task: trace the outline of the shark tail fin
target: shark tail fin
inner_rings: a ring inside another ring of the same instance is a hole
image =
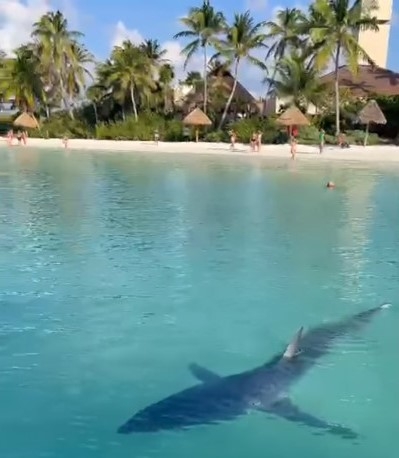
[[[291,359],[295,357],[296,355],[300,353],[300,343],[302,336],[304,327],[301,327],[297,332],[287,347],[283,355],[284,360],[285,359]]]

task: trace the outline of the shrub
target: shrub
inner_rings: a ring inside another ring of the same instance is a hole
[[[94,129],[78,112],[75,119],[71,119],[67,113],[56,113],[48,120],[42,121],[41,130],[31,130],[29,135],[33,137],[46,138],[81,138],[85,139],[92,138],[108,140],[127,140],[152,141],[156,130],[158,129],[160,140],[170,142],[187,140],[184,136],[184,127],[181,120],[149,112],[142,112],[136,122],[133,116],[129,116],[125,120],[98,124]],[[254,132],[262,131],[262,142],[268,144],[284,143],[288,141],[287,129],[277,124],[275,118],[271,117],[266,119],[258,118],[241,119],[232,123],[223,130],[200,129],[200,139],[209,142],[230,142],[229,130],[233,129],[236,133],[238,142],[248,144]],[[319,129],[314,125],[299,127],[299,143],[317,145],[319,140]],[[347,141],[351,144],[363,144],[365,134],[364,130],[346,130]],[[376,133],[369,133],[368,145],[376,145],[384,142]],[[331,144],[336,144],[336,137],[328,132],[325,137],[326,143]],[[195,136],[195,129],[191,128],[189,139],[194,140]],[[3,129],[5,133],[10,126],[5,124]]]
[[[262,143],[278,143],[281,136],[281,127],[276,124],[275,119],[271,118],[264,119],[260,118],[250,118],[248,119],[243,119],[232,123],[230,127],[236,132],[238,141],[244,143],[249,143],[254,132],[261,131],[262,133]]]
[[[132,140],[149,141],[154,139],[155,130],[159,131],[160,140],[165,141],[183,141],[183,126],[181,121],[173,119],[169,120],[164,117],[151,113],[144,113],[139,116],[137,122],[133,116],[126,117],[127,120],[108,123],[103,123],[96,126],[96,139],[119,140]]]
[[[183,125],[181,121],[177,120],[170,120],[165,122],[162,129],[159,133],[160,135],[160,139],[164,141],[184,141],[183,134]]]
[[[365,131],[361,130],[354,130],[352,131],[348,131],[346,135],[347,139],[347,140],[350,144],[359,145],[364,145]],[[374,133],[370,133],[368,137],[367,144],[368,145],[372,146],[373,145],[377,145],[383,143],[382,139],[376,134]]]
[[[84,120],[80,119],[71,119],[68,114],[63,113],[54,115],[48,120],[44,120],[41,125],[41,128],[37,130],[31,130],[30,135],[31,137],[44,138],[63,138],[65,135],[69,138],[81,138],[85,139],[94,137],[94,132]]]
[[[228,142],[230,141],[229,136],[227,131],[217,130],[218,131],[213,131],[206,134],[204,138],[204,141],[209,142],[219,143],[220,142]]]
[[[319,130],[316,126],[312,125],[308,126],[304,126],[299,128],[298,139],[299,143],[304,144],[310,145],[314,145],[319,143]],[[326,140],[327,142],[327,137]]]
[[[319,131],[316,127],[311,125],[312,126],[304,126],[299,129],[299,142],[303,144],[313,145],[317,145],[319,142]],[[365,135],[365,131],[361,130],[347,130],[345,133],[347,142],[352,145],[363,145]],[[368,139],[368,145],[377,145],[383,143],[383,140],[376,134],[370,132]],[[325,134],[325,142],[328,144],[337,144],[337,139],[334,135]]]

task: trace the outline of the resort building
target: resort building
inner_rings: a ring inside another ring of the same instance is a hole
[[[229,70],[221,67],[213,70],[208,76],[208,93],[209,101],[221,111],[223,111],[226,101],[230,94],[235,80]],[[238,80],[234,97],[231,105],[229,114],[232,118],[241,115],[248,116],[259,113],[258,103],[254,97]],[[203,86],[202,84],[197,87],[192,86],[190,92],[189,90],[181,100],[180,106],[184,112],[189,112],[198,106],[202,107],[204,102],[203,97]]]
[[[339,75],[340,87],[350,89],[353,94],[358,97],[367,97],[375,95],[399,95],[399,73],[386,69],[388,56],[390,31],[392,15],[393,0],[378,0],[379,8],[375,15],[380,19],[389,22],[379,26],[379,32],[361,30],[358,35],[358,42],[376,64],[372,68],[367,62],[360,60],[359,70],[357,75],[352,75],[347,65],[342,65],[339,69]],[[266,116],[278,113],[290,100],[286,98],[280,98],[275,94],[271,94],[263,104],[261,110],[263,115]],[[320,77],[322,81],[333,84],[335,79],[334,70]],[[312,104],[308,108],[308,114],[317,114],[317,109]],[[371,0],[363,0],[366,2]]]
[[[376,15],[380,20],[388,21],[387,23],[379,26],[379,31],[377,32],[366,30],[360,30],[358,37],[358,42],[360,45],[374,61],[377,67],[383,68],[387,67],[389,44],[390,29],[391,25],[393,6],[393,0],[378,0],[378,4],[379,8]],[[367,3],[374,0],[363,0],[363,2],[367,8]],[[367,61],[360,61],[360,63],[366,65]]]
[[[380,67],[372,67],[366,64],[367,65],[360,65],[358,71],[357,75],[353,75],[347,65],[344,65],[339,68],[339,75],[340,87],[350,89],[352,94],[360,98],[365,98],[376,95],[388,96],[399,95],[399,73]],[[335,76],[333,71],[321,77],[322,81],[333,84]]]

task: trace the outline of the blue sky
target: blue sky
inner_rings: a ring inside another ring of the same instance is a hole
[[[179,17],[186,14],[190,6],[199,4],[202,0],[115,0],[111,1],[99,0],[0,0],[0,46],[9,52],[11,48],[18,46],[20,41],[29,37],[32,24],[45,10],[59,8],[65,13],[73,27],[85,33],[84,43],[100,59],[107,57],[113,44],[120,42],[124,37],[136,40],[143,38],[157,38],[168,50],[168,56],[176,65],[180,77],[183,71],[183,59],[178,55],[184,42],[174,42],[172,36],[179,31]],[[234,12],[241,12],[250,9],[256,19],[260,21],[271,18],[276,10],[288,6],[306,7],[309,0],[214,0],[213,3],[216,8],[221,10],[230,18]],[[394,50],[395,44],[399,44],[399,22],[395,19],[399,16],[395,14],[391,30],[388,67],[394,70],[399,70],[399,54]],[[257,70],[245,65],[240,76],[244,84],[255,93],[262,93],[262,87],[260,83],[262,76]],[[192,62],[191,69],[200,68],[200,57]],[[394,11],[399,13],[399,2],[395,0]]]

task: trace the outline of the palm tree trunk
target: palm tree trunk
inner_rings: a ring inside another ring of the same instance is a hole
[[[204,112],[206,115],[206,112],[208,104],[208,62],[207,51],[207,47],[208,46],[204,45],[204,77],[203,75],[204,81]]]
[[[168,111],[168,91],[167,89],[169,88],[164,88],[164,102],[163,100],[164,106],[164,113],[165,115]]]
[[[73,106],[73,102],[72,97],[68,97],[68,109],[71,119],[74,119]]]
[[[95,123],[97,126],[98,122],[98,116],[97,107],[95,102],[93,102],[93,107],[95,118]]]
[[[232,89],[229,97],[226,103],[226,105],[219,125],[219,129],[221,129],[222,128],[228,113],[231,104],[234,97],[237,85],[237,78],[239,63],[239,59],[236,59],[233,77],[234,81]]]
[[[134,85],[135,84],[131,83],[130,88],[130,93],[133,110],[134,116],[136,121],[138,120],[138,116],[136,102],[134,92]]]
[[[267,103],[268,105],[268,96],[269,98],[271,88],[274,83],[274,80],[276,76],[277,71],[276,66],[275,66],[270,80],[268,86],[265,97],[265,103],[263,104],[262,111],[261,115],[263,116],[267,114],[268,108]]]
[[[68,97],[66,93],[65,87],[62,75],[60,73],[59,75],[59,79],[61,95],[61,98],[64,105],[65,110],[68,111],[69,115],[70,115],[71,119],[74,119],[73,110],[72,110],[68,101]]]
[[[339,41],[337,44],[337,46],[335,58],[335,71],[334,75],[335,83],[335,100],[336,122],[336,134],[337,138],[340,133],[340,105],[339,82],[339,60],[340,56],[341,44]]]
[[[204,50],[204,60],[203,77],[204,83],[203,106],[203,110],[206,115],[207,112],[207,105],[208,99],[207,101],[208,95],[208,91],[207,64],[207,48],[206,43],[203,48]]]

